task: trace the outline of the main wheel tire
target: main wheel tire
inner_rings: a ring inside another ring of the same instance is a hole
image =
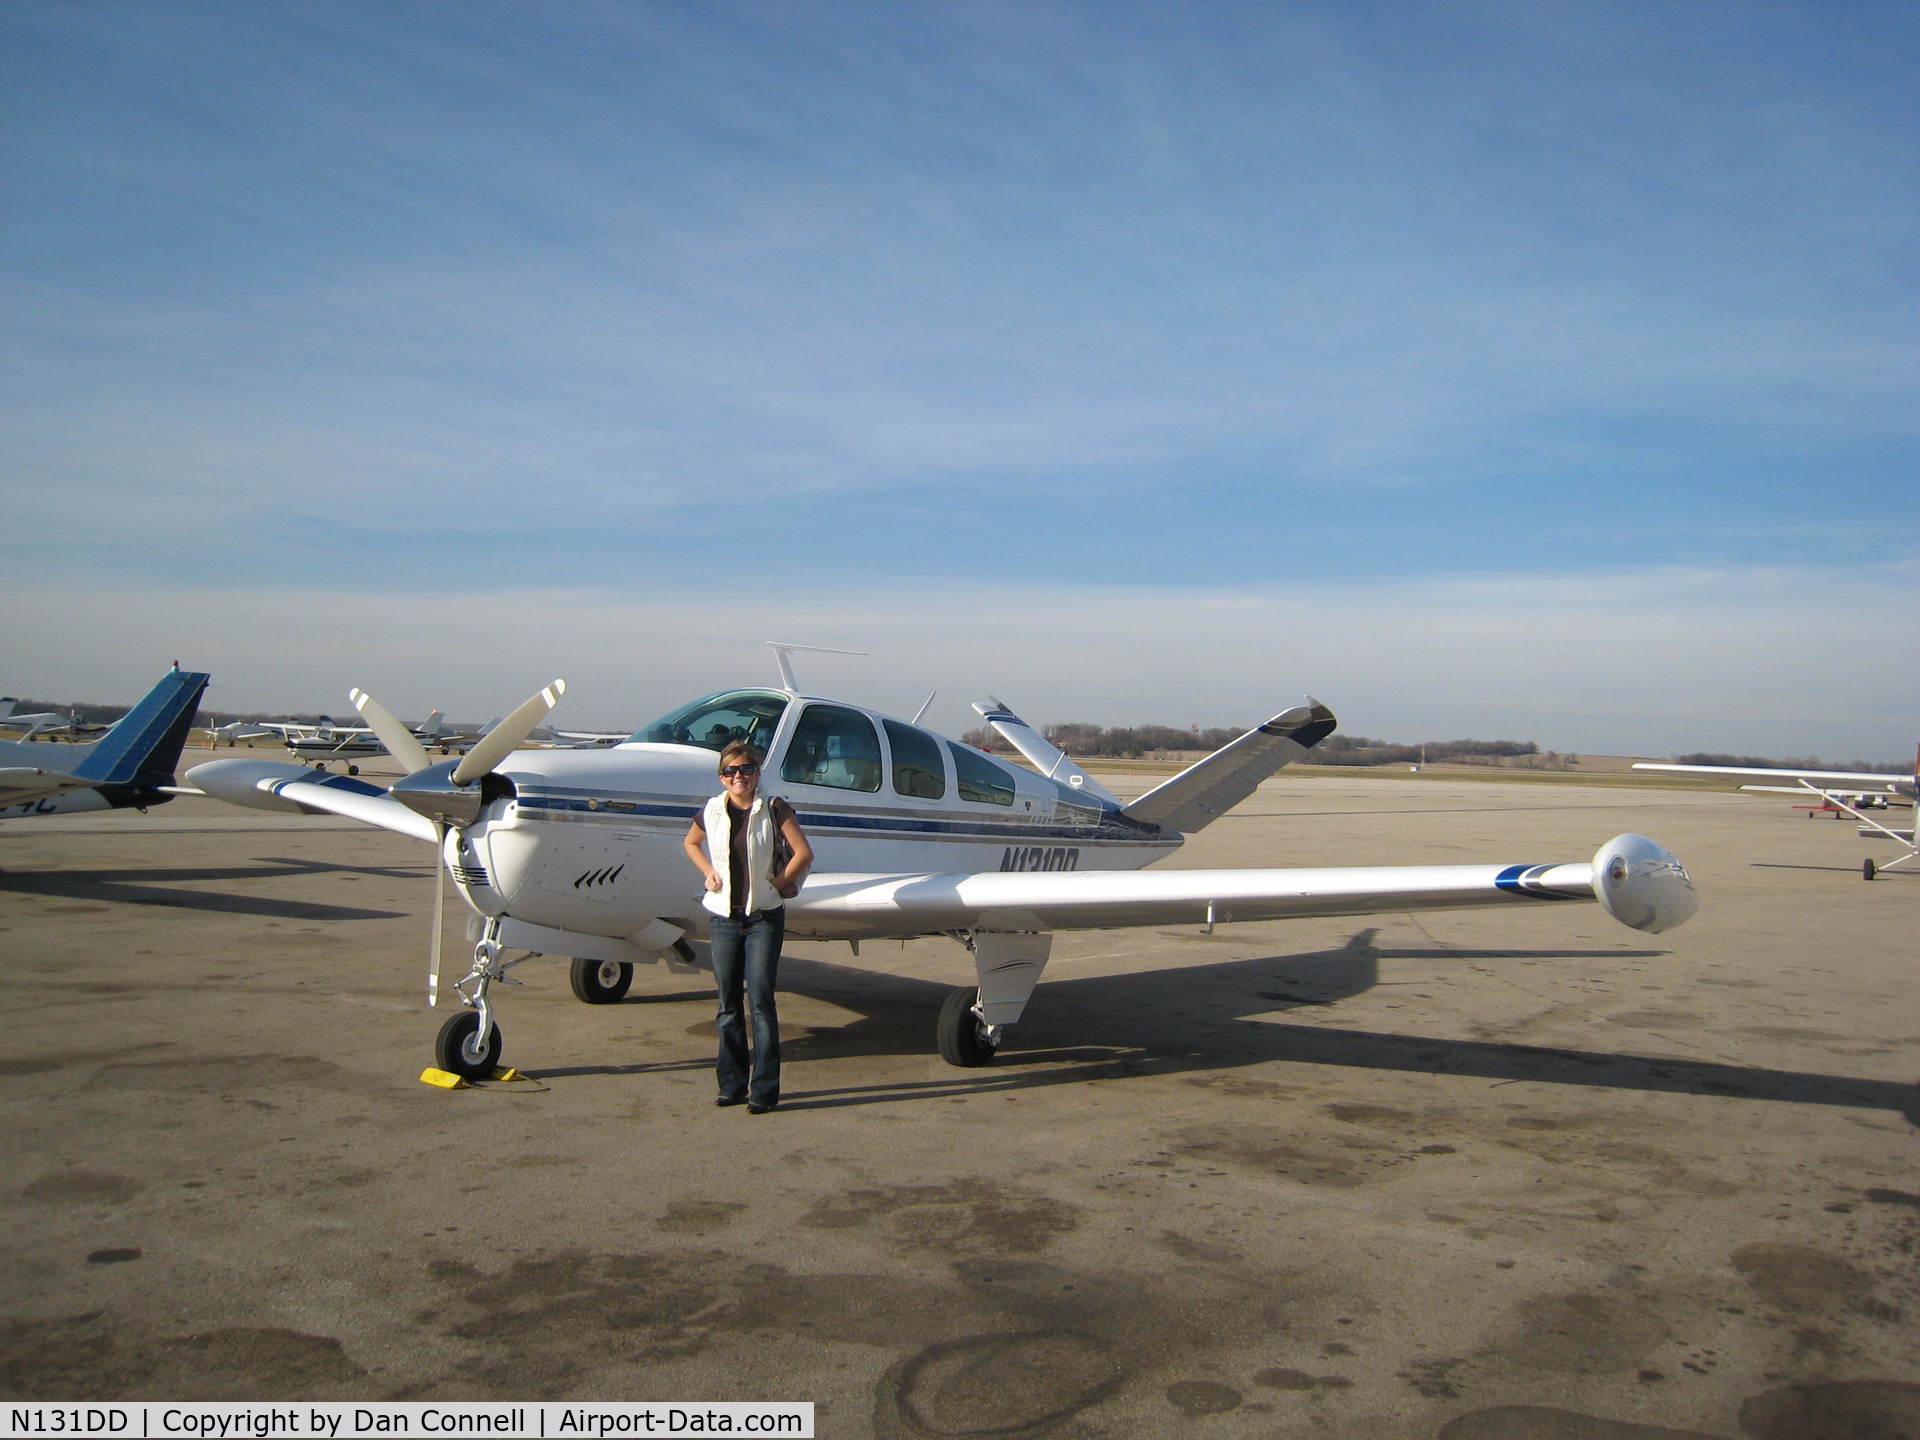
[[[633,979],[633,967],[630,963],[573,958],[570,969],[570,980],[573,991],[580,1000],[589,1004],[610,1004],[618,1002],[627,993]]]
[[[1875,879],[1877,872],[1876,863],[1869,858],[1863,861],[1862,873],[1864,880],[1871,881]]]
[[[469,1079],[486,1078],[498,1066],[502,1045],[501,1033],[497,1025],[490,1026],[484,1040],[479,1034],[480,1020],[477,1010],[464,1010],[449,1018],[438,1033],[435,1049],[437,1066],[441,1069]]]
[[[991,1064],[998,1050],[981,1035],[981,1025],[972,1010],[979,991],[965,987],[952,990],[942,1005],[938,1023],[939,1048],[943,1059],[954,1066],[971,1068]]]

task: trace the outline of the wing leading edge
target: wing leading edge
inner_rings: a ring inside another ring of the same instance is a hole
[[[191,769],[186,778],[202,793],[247,808],[333,814],[429,841],[437,839],[432,822],[389,796],[386,790],[349,777],[326,774],[288,763],[239,757],[205,762]]]

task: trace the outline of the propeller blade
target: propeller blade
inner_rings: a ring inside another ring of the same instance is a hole
[[[558,702],[566,688],[564,680],[556,679],[552,684],[530,698],[504,719],[476,743],[454,769],[451,778],[454,784],[468,784],[488,774],[529,736]]]
[[[430,1008],[437,1007],[441,950],[443,937],[446,870],[445,845],[447,826],[436,824],[435,891],[431,937],[429,946],[428,1003]]]
[[[350,691],[350,699],[381,743],[408,774],[427,768],[430,762],[424,748],[410,730],[379,702],[366,692],[357,688]]]

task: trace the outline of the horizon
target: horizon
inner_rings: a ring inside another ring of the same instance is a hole
[[[1354,742],[1368,742],[1363,748],[1409,748],[1481,743],[1534,744],[1538,755],[1604,759],[1681,760],[1691,756],[1737,756],[1744,760],[1758,760],[1762,757],[1716,747],[1699,747],[1657,754],[1619,751],[1577,750],[1542,744],[1530,737],[1492,735],[1401,738],[1356,734],[1339,728],[1334,732]],[[210,709],[203,705],[195,714],[196,722],[219,724],[234,720],[266,720],[313,724],[329,718],[336,724],[357,725],[365,723],[354,709],[260,710]],[[141,697],[137,695],[128,700],[108,702],[87,700],[53,701],[31,696],[2,696],[16,701],[24,714],[43,706],[56,712],[80,714],[81,719],[94,724],[103,716],[110,719],[130,708]],[[1777,755],[1765,763],[1808,769],[1855,769],[1907,774],[1906,762],[1817,755]],[[1203,726],[1195,722],[1185,726],[1166,721],[1139,719],[1112,725],[1100,725],[1099,729],[1163,729],[1177,732],[1226,729],[1237,735],[1251,730],[1261,722],[1252,720],[1221,726]],[[972,725],[941,734],[960,741],[982,731],[990,737],[992,749],[1017,759],[1019,754],[976,714]],[[614,731],[623,727],[562,719],[548,721],[569,730]],[[454,734],[489,722],[484,719],[448,715],[444,723]],[[1080,720],[1047,719],[1031,722],[1045,736],[1056,727],[1093,723]],[[846,699],[802,689],[801,698]],[[634,733],[654,717],[650,716],[624,728]],[[1214,747],[1188,747],[1186,753],[1210,753]],[[1152,746],[1154,750],[1181,751],[1181,746]],[[1920,765],[1920,740],[1916,740],[1916,765]],[[1311,757],[1300,764],[1314,764]],[[1430,763],[1449,763],[1443,758]]]

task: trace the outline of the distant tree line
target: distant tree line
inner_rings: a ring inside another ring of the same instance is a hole
[[[1503,759],[1533,757],[1532,768],[1564,768],[1574,761],[1556,752],[1542,753],[1534,742],[1451,740],[1404,744],[1335,732],[1312,750],[1310,763],[1334,766],[1367,766],[1418,763],[1493,764]],[[1186,728],[1156,724],[1120,727],[1074,722],[1041,727],[1048,740],[1072,757],[1137,759],[1156,751],[1215,751],[1245,732],[1234,727]],[[1673,757],[1673,763],[1771,769],[1842,770],[1888,774],[1909,774],[1910,761],[1827,761],[1811,757],[1781,758],[1698,751]],[[25,697],[15,701],[19,713],[56,712],[90,725],[116,720],[130,708],[130,703],[55,702]],[[213,726],[236,720],[291,719],[317,723],[319,714],[288,717],[282,712],[232,712],[200,710],[194,723]],[[962,741],[979,749],[1011,755],[1013,749],[987,726],[966,731]]]
[[[1490,763],[1496,760],[1540,755],[1539,747],[1532,741],[1492,741],[1469,739],[1444,740],[1405,744],[1336,733],[1320,743],[1311,753],[1311,763],[1329,765],[1362,766],[1427,762],[1436,763]]]
[[[74,720],[87,724],[101,724],[116,720],[129,711],[133,703],[53,702],[30,698],[16,699],[16,709],[21,713],[35,713],[48,712],[71,716]],[[289,717],[280,712],[224,712],[202,708],[196,712],[194,724],[218,725],[234,720],[255,720],[292,718],[301,723],[318,720],[318,715]]]
[[[1336,733],[1313,747],[1310,764],[1359,767],[1412,763],[1493,764],[1516,759],[1526,768],[1565,769],[1576,763],[1572,756],[1542,751],[1533,741],[1440,740],[1409,744]],[[1182,728],[1164,725],[1104,727],[1082,721],[1041,727],[1044,736],[1070,757],[1136,759],[1159,751],[1214,751],[1245,732],[1239,728]],[[1860,761],[1830,762],[1812,758],[1776,758],[1703,752],[1676,756],[1675,763],[1776,769],[1833,770],[1902,774],[1908,770],[1906,763]],[[1011,755],[1013,748],[988,727],[978,727],[963,735],[964,742],[980,749]]]
[[[1162,751],[1214,751],[1245,732],[1232,727],[1182,728],[1164,725],[1105,727],[1090,723],[1078,722],[1045,726],[1042,734],[1068,756],[1083,758],[1136,758]],[[1534,742],[1465,740],[1434,741],[1408,745],[1337,733],[1320,742],[1312,751],[1313,764],[1361,766],[1419,762],[1423,755],[1429,762],[1488,763],[1496,759],[1539,755],[1539,748]],[[962,739],[977,748],[1011,753],[1011,747],[988,727],[968,731]]]

